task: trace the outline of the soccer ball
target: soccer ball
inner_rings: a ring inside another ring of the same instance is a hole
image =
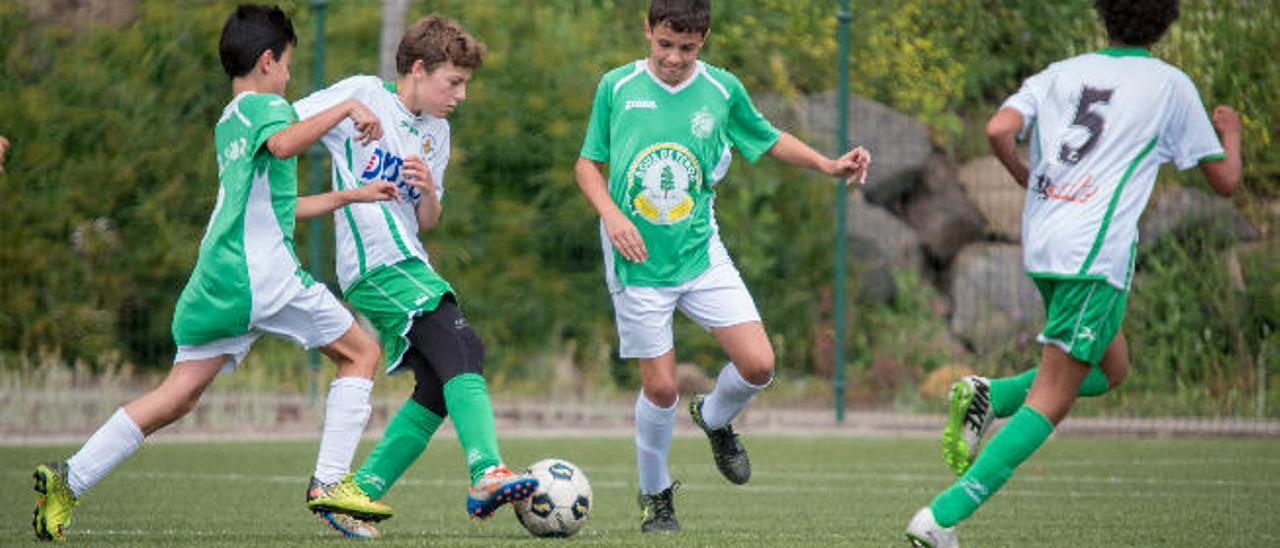
[[[532,496],[515,504],[514,508],[517,519],[532,534],[539,537],[568,537],[579,531],[585,523],[592,504],[592,489],[586,476],[577,466],[567,461],[553,458],[540,461],[530,466],[526,473],[539,481],[539,486]]]

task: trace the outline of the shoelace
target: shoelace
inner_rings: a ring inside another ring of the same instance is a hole
[[[715,451],[717,455],[724,454],[729,455],[737,452],[736,442],[737,436],[730,426],[725,426],[724,428],[713,430],[711,438],[712,442],[715,446]]]
[[[965,422],[977,431],[982,428],[983,419],[989,407],[989,398],[988,391],[981,384],[975,383],[973,400],[966,412]]]

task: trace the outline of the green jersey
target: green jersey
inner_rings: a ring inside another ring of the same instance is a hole
[[[730,261],[719,239],[714,216],[714,185],[727,174],[735,147],[753,162],[772,147],[781,134],[755,108],[740,81],[728,71],[698,62],[692,75],[683,83],[671,87],[652,74],[645,59],[609,71],[598,85],[581,157],[610,164],[609,191],[612,200],[635,225],[646,244],[649,259],[639,264],[626,261],[604,238],[606,271],[611,291],[625,285],[648,286],[675,286],[694,278],[714,264]]]
[[[199,345],[247,333],[255,320],[272,315],[314,281],[299,265],[294,249],[293,236],[297,195],[296,159],[280,160],[264,146],[270,137],[297,120],[296,112],[284,98],[276,95],[245,92],[235,97],[224,110],[214,131],[219,180],[218,198],[199,249],[198,261],[178,301],[171,330],[179,346]]]

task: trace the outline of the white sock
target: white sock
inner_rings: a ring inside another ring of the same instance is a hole
[[[708,428],[715,429],[721,428],[729,424],[755,396],[760,391],[767,387],[773,379],[761,385],[752,385],[742,377],[733,363],[729,362],[722,369],[718,376],[714,389],[704,400],[701,412],[703,420]]]
[[[650,401],[641,390],[635,406],[636,438],[636,451],[641,493],[648,495],[656,494],[668,488],[672,483],[668,468],[668,455],[674,424],[676,404],[666,408],[658,407]]]
[[[68,468],[67,482],[73,494],[78,498],[136,450],[145,437],[142,431],[123,409],[119,408],[85,443],[67,462]]]
[[[340,377],[332,382],[327,396],[323,430],[314,475],[321,482],[327,484],[338,482],[347,474],[362,434],[371,414],[370,396],[373,384],[372,380],[359,377]]]

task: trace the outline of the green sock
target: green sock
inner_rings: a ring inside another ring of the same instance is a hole
[[[355,475],[356,484],[374,500],[380,499],[385,493],[414,462],[426,448],[430,439],[444,420],[413,400],[408,400],[388,424],[381,440]]]
[[[470,471],[472,485],[479,480],[487,468],[501,463],[495,429],[493,413],[484,378],[478,374],[468,373],[454,377],[444,387],[446,406],[451,416]]]
[[[997,418],[1007,418],[1016,412],[1023,404],[1037,373],[1038,368],[1034,368],[1014,376],[990,380],[990,397],[993,411]],[[1090,371],[1082,383],[1078,393],[1079,397],[1095,397],[1106,393],[1110,390],[1109,382],[1100,367],[1095,366]]]
[[[995,435],[970,468],[959,480],[933,500],[930,507],[938,524],[943,527],[950,527],[967,518],[1006,483],[1015,469],[1035,452],[1053,431],[1053,424],[1039,412],[1028,406],[1023,406],[1010,418],[1005,426]]]

